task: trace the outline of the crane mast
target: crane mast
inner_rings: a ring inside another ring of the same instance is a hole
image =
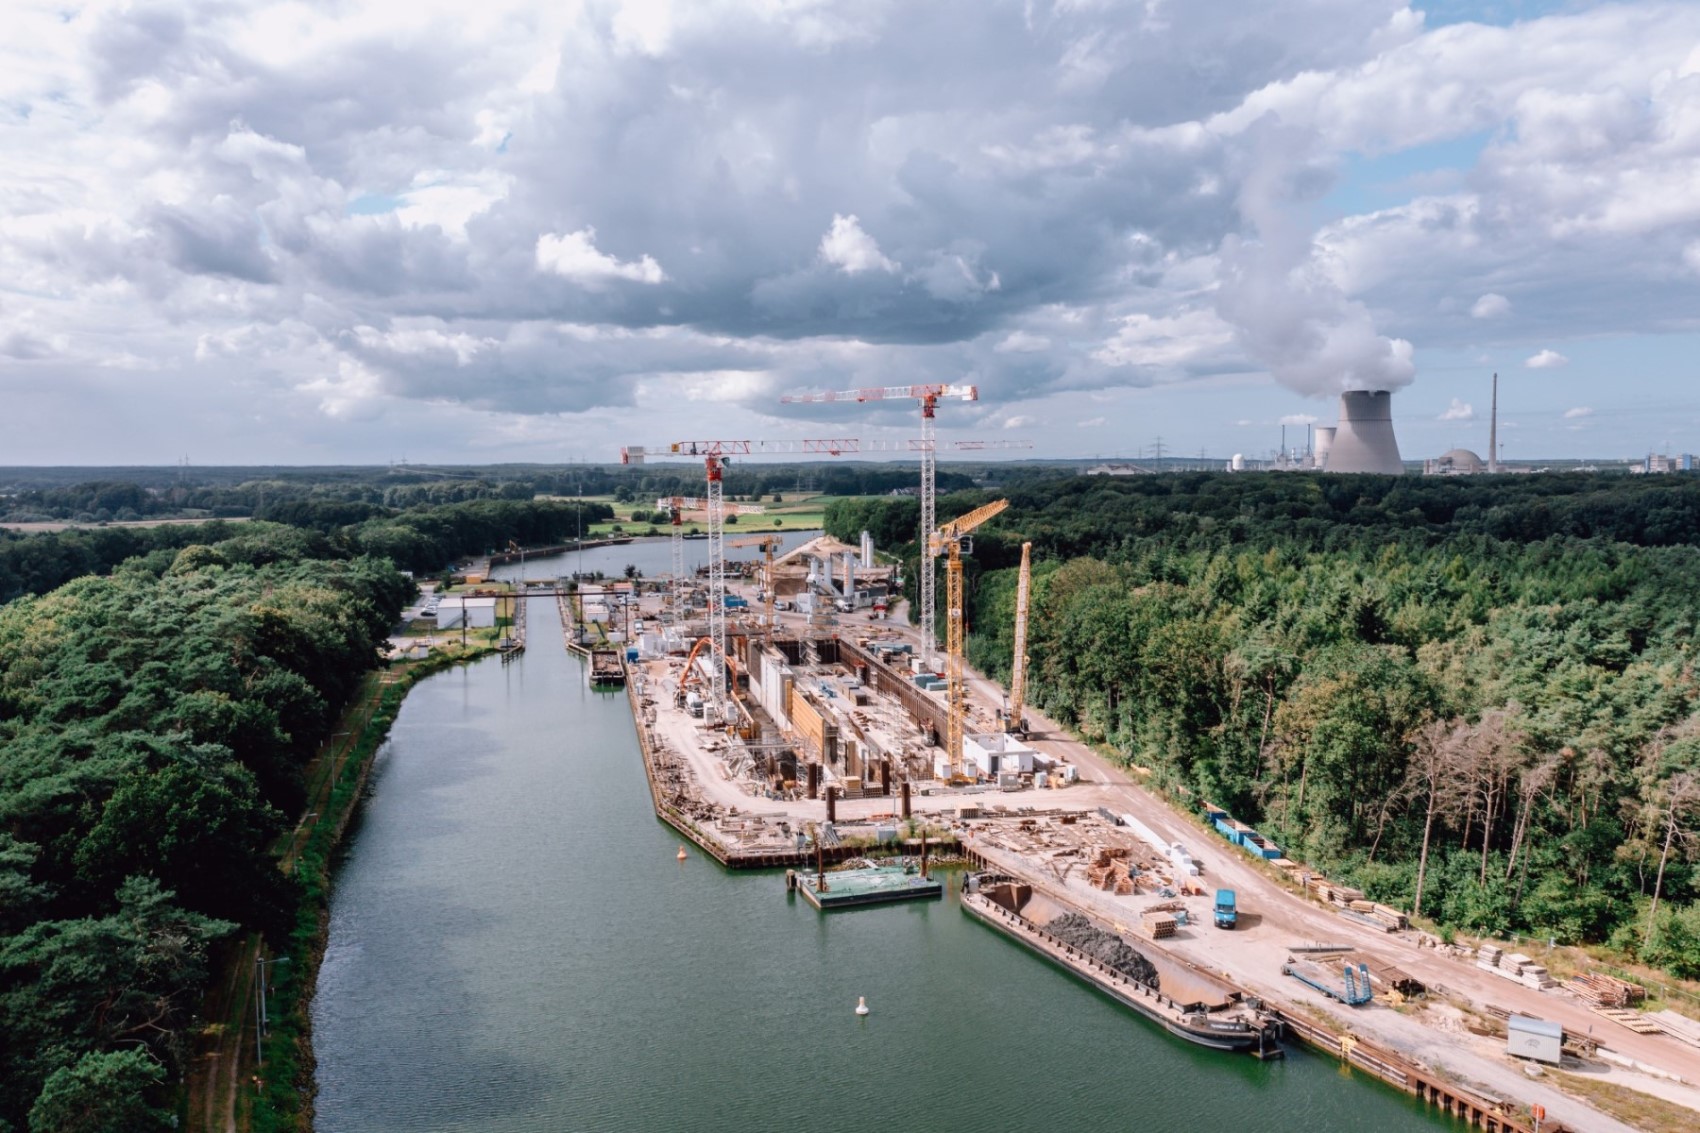
[[[763,550],[765,563],[764,590],[765,595],[764,640],[771,643],[775,626],[775,575],[774,571],[775,551],[782,543],[783,537],[777,534],[766,534],[754,537],[732,541],[728,546],[735,547],[758,547]]]
[[[1014,631],[1012,671],[1008,714],[1005,723],[1005,732],[1025,736],[1024,701],[1027,657],[1026,646],[1030,596],[1030,558],[1031,542],[1024,542],[1018,578]]]
[[[952,782],[960,782],[967,779],[963,762],[963,742],[966,718],[966,687],[963,675],[963,661],[965,626],[962,575],[962,556],[970,533],[1009,507],[1009,500],[998,500],[976,509],[934,531],[927,542],[933,553],[947,552],[947,751]]]
[[[922,658],[929,663],[936,652],[936,572],[932,547],[936,515],[936,451],[935,418],[937,404],[941,398],[978,401],[978,389],[974,385],[924,384],[910,386],[876,387],[821,393],[792,395],[781,398],[782,403],[818,403],[859,402],[909,399],[920,403],[923,426],[918,445],[921,461],[920,494],[920,536],[922,559],[918,588],[922,634]]]
[[[669,513],[671,528],[672,577],[671,599],[674,610],[682,616],[685,606],[685,593],[683,535],[683,511],[688,510],[706,510],[706,501],[695,497],[659,497],[656,502],[657,509]],[[756,505],[738,505],[730,509],[733,514],[742,515],[764,514],[766,508]]]

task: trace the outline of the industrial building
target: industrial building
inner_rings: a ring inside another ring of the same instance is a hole
[[[1390,392],[1355,390],[1341,394],[1338,425],[1331,430],[1317,429],[1318,466],[1325,472],[1401,475],[1405,470],[1393,429]]]
[[[1663,455],[1650,453],[1642,464],[1631,468],[1631,473],[1650,474],[1665,474],[1694,471],[1696,466],[1696,458],[1693,454]]]
[[[444,629],[458,627],[464,623],[467,628],[495,628],[497,598],[489,597],[451,595],[443,597],[438,605],[437,626]]]
[[[1435,458],[1424,462],[1424,475],[1472,475],[1488,472],[1487,462],[1469,449],[1455,448]]]

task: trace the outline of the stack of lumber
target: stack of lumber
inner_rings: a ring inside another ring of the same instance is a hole
[[[1700,1047],[1700,1022],[1667,1009],[1653,1014],[1648,1018],[1655,1021],[1669,1035],[1692,1046]]]
[[[1603,974],[1579,974],[1571,978],[1566,985],[1569,990],[1586,1003],[1595,1007],[1625,1008],[1640,1002],[1645,996],[1645,989],[1636,984]]]
[[[1625,1009],[1595,1007],[1595,1012],[1639,1034],[1653,1035],[1663,1033],[1664,1030],[1659,1023],[1637,1011]]]
[[[1499,963],[1500,974],[1505,974],[1534,989],[1541,990],[1557,986],[1557,982],[1553,980],[1545,967],[1536,963],[1528,956],[1519,953],[1502,956]]]
[[[1498,971],[1503,952],[1499,947],[1483,943],[1478,950],[1476,967],[1491,971]]]
[[[1176,922],[1172,913],[1156,909],[1144,911],[1141,917],[1141,928],[1153,940],[1174,936],[1176,929]]]
[[[1390,907],[1366,900],[1359,899],[1347,901],[1346,910],[1358,919],[1389,932],[1398,931],[1408,926],[1404,913]]]

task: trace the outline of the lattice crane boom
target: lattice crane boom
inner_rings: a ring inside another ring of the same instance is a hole
[[[959,782],[967,779],[963,762],[963,741],[966,717],[966,689],[963,673],[964,634],[965,628],[961,557],[967,535],[1009,507],[1009,500],[996,500],[939,527],[928,540],[928,546],[934,553],[947,552],[947,750],[952,781]]]
[[[725,599],[724,521],[726,509],[723,497],[723,472],[731,456],[761,453],[799,452],[837,456],[858,442],[854,438],[765,441],[759,440],[700,440],[678,441],[656,446],[633,445],[621,447],[621,463],[642,465],[649,456],[703,459],[707,490],[704,499],[708,540],[709,586],[708,634],[721,658],[728,658]],[[727,691],[725,664],[716,664],[711,690],[717,710],[725,706]],[[682,573],[682,550],[679,524],[675,522],[675,568]]]
[[[936,521],[936,455],[935,412],[940,399],[978,401],[978,386],[963,384],[922,384],[906,386],[873,387],[831,392],[790,395],[782,398],[782,403],[809,403],[868,402],[890,400],[912,400],[921,404],[922,433],[917,450],[921,459],[920,498],[920,534],[923,550],[918,589],[923,643],[922,658],[929,663],[936,650],[936,568],[930,548]]]

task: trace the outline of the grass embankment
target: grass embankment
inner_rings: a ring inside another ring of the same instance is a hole
[[[250,1062],[238,1078],[237,1128],[262,1133],[304,1133],[312,1128],[313,1060],[308,1009],[327,937],[333,854],[358,806],[373,757],[387,735],[411,686],[427,676],[494,651],[489,645],[438,652],[423,660],[371,675],[359,698],[345,714],[342,741],[326,750],[310,773],[309,816],[287,841],[279,864],[302,880],[302,898],[286,950],[268,967],[267,1000],[270,1029],[263,1041],[265,1067],[258,1075]],[[245,1060],[252,1058],[252,1037],[236,1053]]]
[[[1582,1075],[1548,1070],[1563,1090],[1586,1100],[1602,1111],[1646,1133],[1692,1133],[1696,1126],[1696,1111],[1675,1103],[1622,1086],[1593,1079]]]
[[[828,497],[812,493],[782,493],[779,503],[769,498],[751,502],[765,509],[761,514],[736,516],[728,515],[727,538],[772,531],[815,530],[824,526],[824,508]],[[586,525],[586,535],[600,537],[623,535],[644,537],[670,534],[670,525],[653,523],[653,501],[624,503],[615,501],[610,497],[585,497],[586,501],[605,502],[615,509],[615,520]],[[702,511],[688,511],[681,515],[687,531],[706,529],[707,515]],[[747,502],[729,499],[725,502],[729,510]],[[634,512],[645,518],[636,522],[632,519]]]

